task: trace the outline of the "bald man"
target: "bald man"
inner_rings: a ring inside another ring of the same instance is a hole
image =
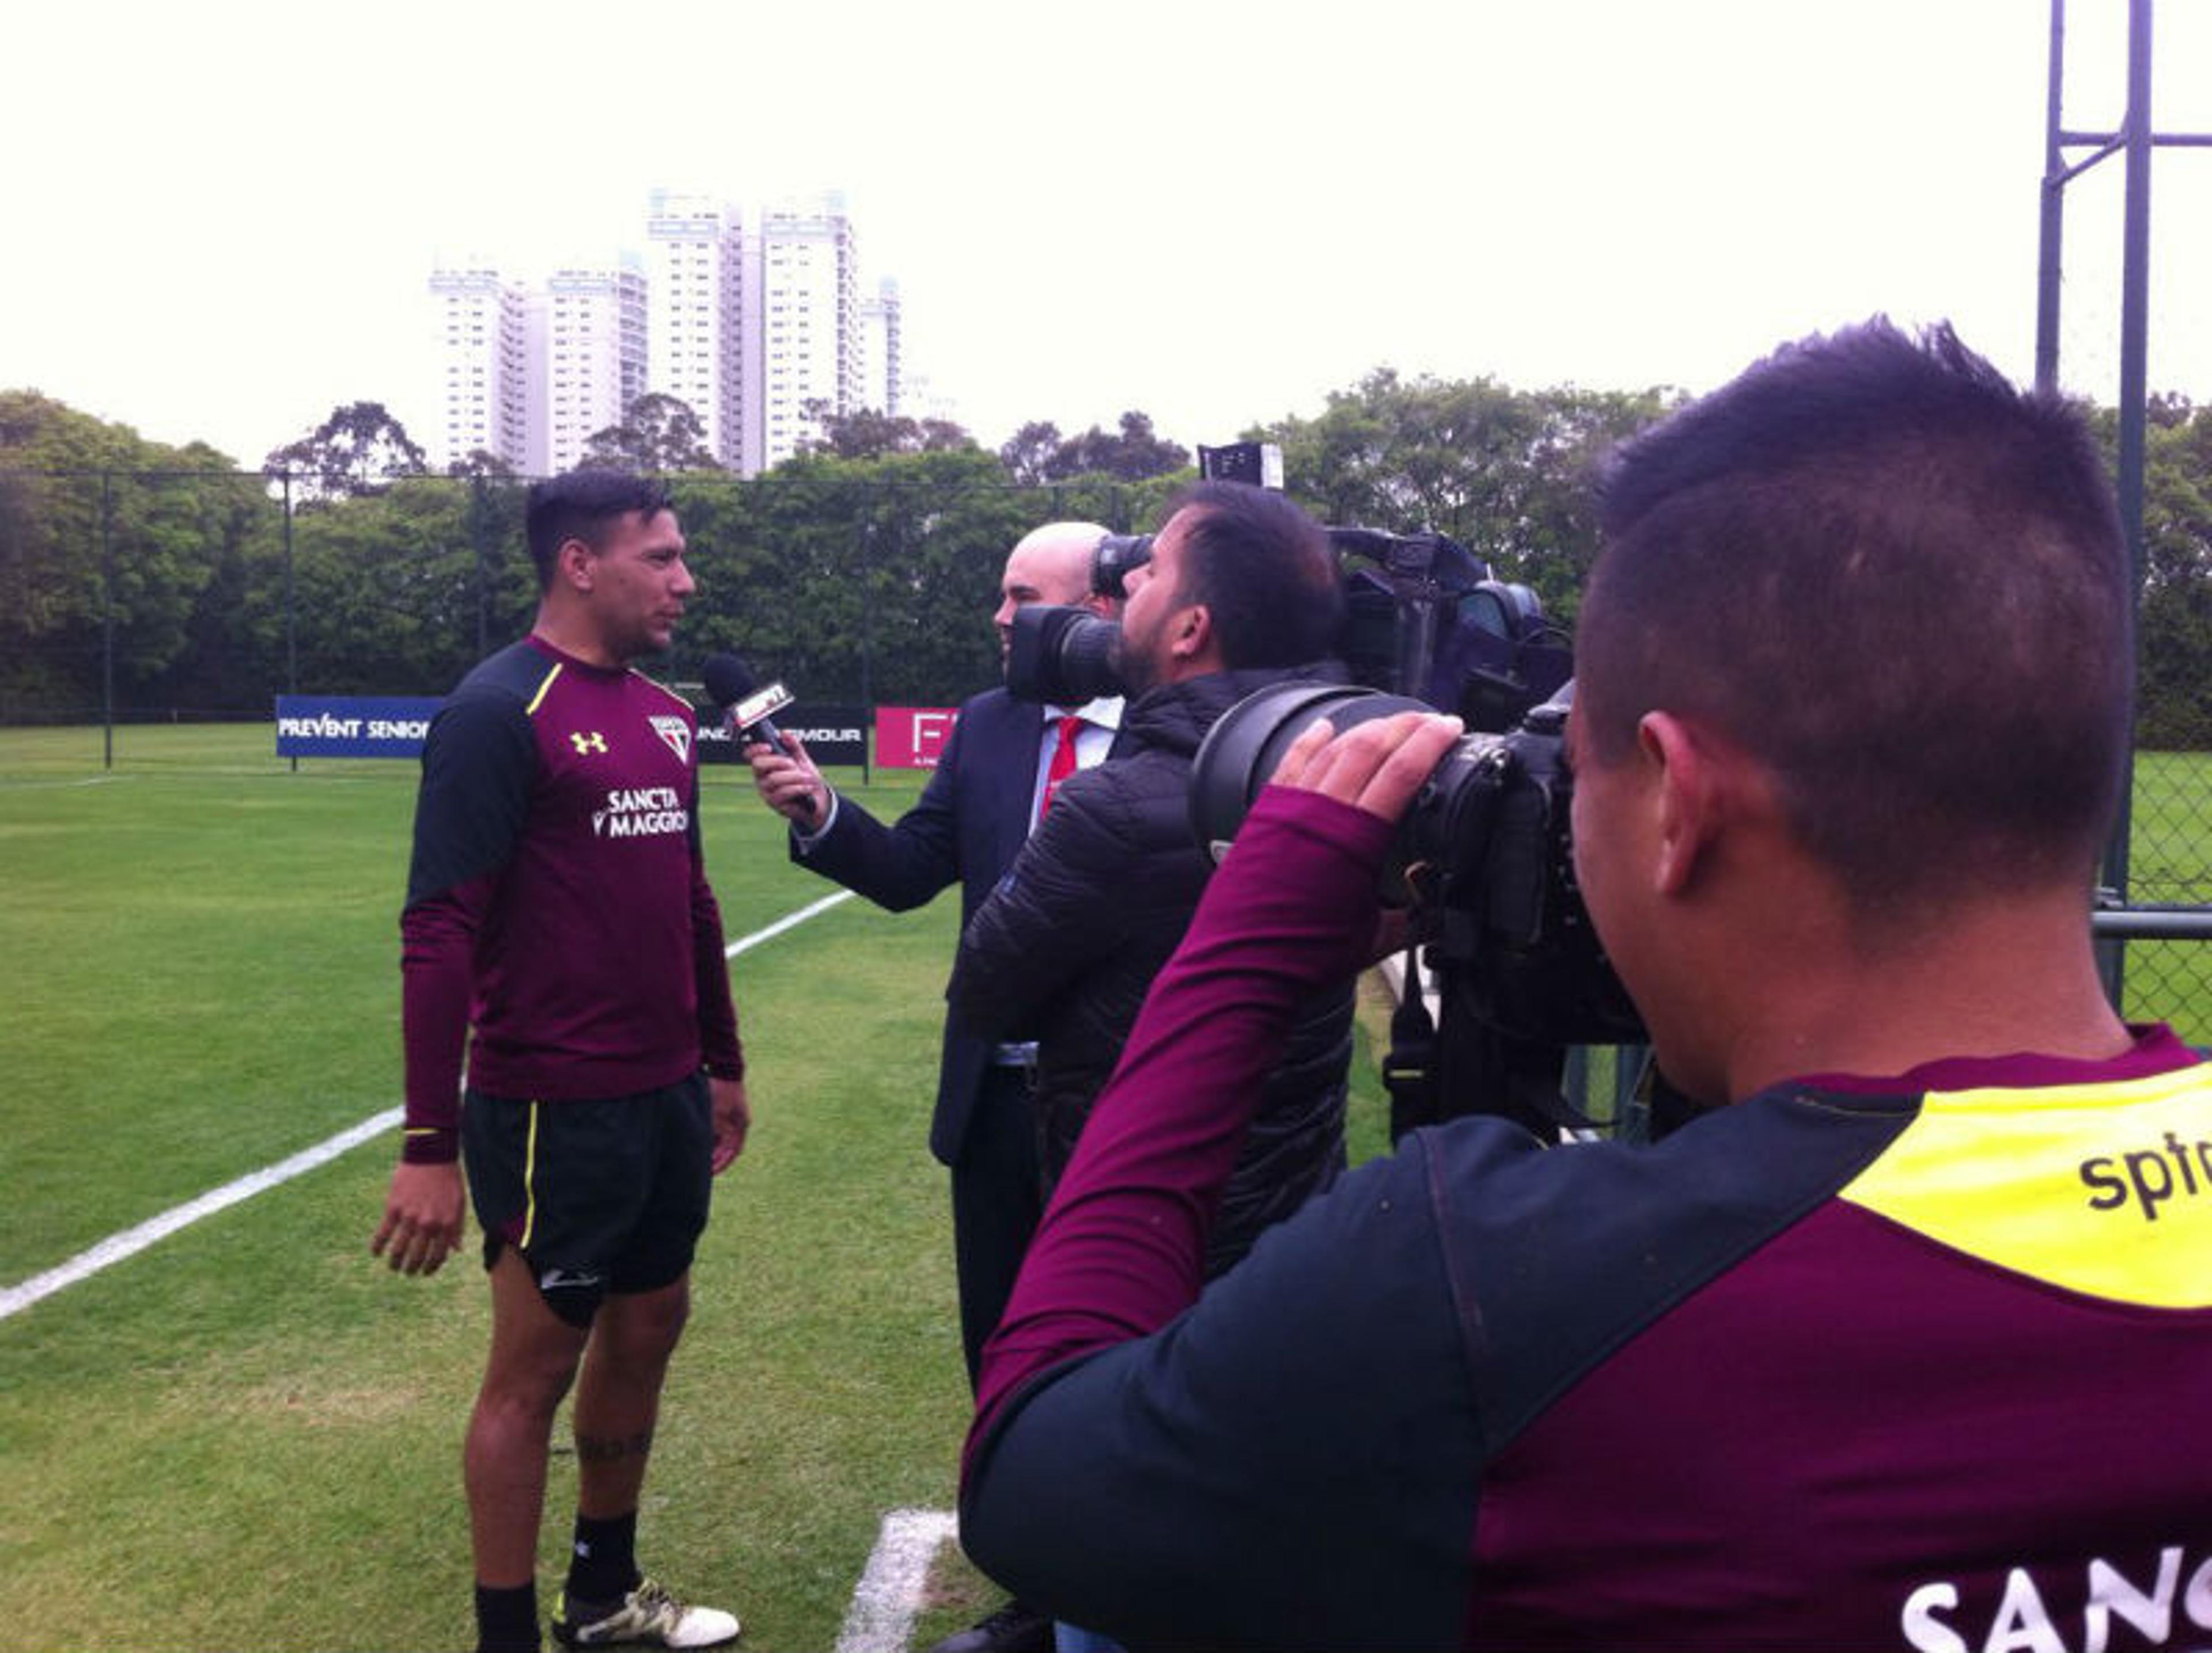
[[[963,926],[1007,870],[1035,822],[1060,736],[1060,709],[1013,698],[1000,685],[968,699],[920,801],[890,826],[831,789],[797,738],[785,734],[785,751],[754,744],[748,751],[760,798],[792,823],[792,860],[896,913],[919,907],[957,882]],[[928,1149],[952,1172],[953,1253],[960,1284],[960,1328],[971,1382],[1040,1214],[1036,1132],[1028,1095],[1036,1051],[984,1041],[948,1015]],[[1050,522],[1024,536],[1006,557],[994,620],[1002,665],[1013,639],[1013,614],[1036,602],[1085,606],[1106,616],[1118,606],[1091,591],[1091,560],[1105,530],[1096,522]],[[1073,708],[1084,720],[1074,747],[1079,769],[1103,760],[1122,712],[1119,698]]]
[[[889,826],[828,786],[797,738],[785,734],[783,751],[757,744],[747,750],[761,798],[792,823],[791,856],[797,862],[895,912],[922,906],[956,881],[962,886],[963,926],[1013,862],[1060,773],[1103,760],[1120,721],[1118,697],[1066,709],[1017,700],[999,686],[969,698],[921,798]],[[968,1030],[957,1013],[948,1013],[929,1148],[950,1172],[963,1346],[972,1386],[985,1342],[1002,1313],[1041,1210],[1040,1176],[1031,1099],[1035,1045],[1001,1043]],[[1008,554],[994,617],[1004,663],[1017,610],[1032,604],[1079,605],[1110,617],[1120,605],[1091,592],[1091,564],[1104,527],[1091,522],[1055,522],[1030,532]],[[1014,1603],[943,1644],[939,1653],[1018,1653],[1051,1646],[1050,1622]],[[1061,757],[1063,738],[1072,729],[1071,756]]]

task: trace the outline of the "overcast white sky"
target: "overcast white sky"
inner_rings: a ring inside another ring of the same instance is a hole
[[[1182,442],[1229,441],[1250,422],[1314,413],[1373,368],[1539,386],[1708,388],[1779,341],[1883,311],[1912,323],[1943,317],[2017,377],[2031,373],[2049,0],[1372,0],[1309,6],[1121,0],[1103,4],[637,0],[621,5],[409,0],[341,9],[222,0],[186,6],[78,0],[20,15],[9,25],[10,160],[0,179],[0,386],[30,386],[165,442],[201,438],[246,463],[314,426],[338,402],[378,398],[421,431],[432,422],[426,277],[440,250],[480,249],[530,275],[561,255],[641,246],[646,194],[658,184],[750,198],[839,187],[859,229],[864,279],[896,277],[906,301],[908,356],[988,445],[1036,417],[1072,432],[1139,407]],[[2212,149],[2165,149],[2154,162],[2150,386],[2212,402]],[[2121,162],[2115,157],[2069,191],[2065,379],[2106,403],[2116,393]],[[2212,0],[2163,0],[2158,9],[2157,125],[2212,132]],[[2069,125],[2109,130],[2122,113],[2125,0],[2069,0]]]

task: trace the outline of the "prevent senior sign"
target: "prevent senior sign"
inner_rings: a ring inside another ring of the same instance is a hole
[[[442,702],[436,697],[357,697],[279,696],[276,702],[277,757],[416,757],[420,754],[430,720]]]
[[[432,717],[444,702],[438,697],[276,696],[276,756],[286,757],[418,757]],[[856,706],[797,704],[776,717],[778,726],[799,735],[817,764],[860,765],[866,762],[866,708]],[[907,737],[900,757],[886,762],[927,766],[935,762],[935,747],[951,730],[951,710],[921,713],[902,708],[897,726]],[[697,750],[702,763],[737,764],[744,761],[719,707],[699,707]],[[927,756],[917,759],[909,726],[928,727]]]

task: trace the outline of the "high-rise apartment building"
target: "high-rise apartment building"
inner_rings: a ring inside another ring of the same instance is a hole
[[[775,205],[750,215],[715,198],[663,190],[649,197],[645,259],[627,253],[614,265],[562,269],[534,289],[507,282],[489,267],[439,268],[430,289],[443,303],[444,417],[430,444],[435,461],[447,465],[482,447],[527,475],[550,475],[574,467],[593,435],[623,422],[635,401],[648,390],[683,401],[700,420],[706,446],[720,465],[750,476],[782,461],[817,433],[819,415],[872,408],[896,415],[904,398],[898,289],[884,280],[872,300],[860,301],[855,234],[837,194]]]
[[[428,282],[440,330],[441,417],[425,445],[434,465],[447,468],[482,451],[524,475],[544,476],[574,467],[593,435],[619,422],[647,386],[647,289],[644,272],[635,258],[627,255],[611,266],[563,268],[537,288],[526,288],[480,262],[440,267]]]
[[[576,466],[592,435],[623,422],[629,408],[647,388],[647,297],[645,275],[635,255],[626,254],[613,266],[558,270],[545,283],[542,343],[532,354],[544,363],[545,425],[544,471],[552,475]]]
[[[876,296],[860,302],[858,311],[859,406],[896,416],[902,410],[902,330],[900,292],[895,280],[885,278],[878,283]]]
[[[763,210],[744,243],[748,327],[744,352],[744,471],[764,470],[792,456],[800,442],[817,434],[819,412],[847,413],[860,406],[857,368],[857,260],[855,238],[841,197],[830,193],[813,201],[787,203]]]
[[[438,425],[427,435],[428,445],[447,465],[483,453],[518,471],[528,469],[532,460],[527,438],[526,296],[520,286],[503,281],[496,269],[474,263],[439,269],[430,281],[442,346]]]
[[[743,424],[741,343],[744,319],[741,215],[737,208],[706,197],[656,190],[650,198],[647,223],[651,318],[648,351],[648,380],[652,391],[682,400],[699,417],[708,450],[726,468],[739,468]]]

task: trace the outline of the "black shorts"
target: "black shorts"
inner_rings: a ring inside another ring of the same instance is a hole
[[[703,1071],[659,1090],[611,1099],[542,1103],[489,1097],[471,1088],[464,1095],[462,1143],[474,1209],[484,1232],[484,1261],[489,1269],[504,1246],[513,1246],[526,1261],[548,1306],[570,1325],[588,1327],[604,1295],[642,1293],[671,1285],[689,1270],[710,1207],[713,1127],[709,1085]]]

